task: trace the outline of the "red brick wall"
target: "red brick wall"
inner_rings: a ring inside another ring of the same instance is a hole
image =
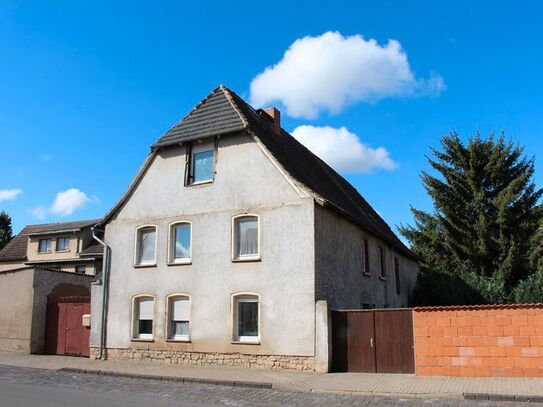
[[[473,376],[490,376],[543,377],[543,304],[528,305],[449,307],[427,307],[414,309],[416,371],[417,375]]]

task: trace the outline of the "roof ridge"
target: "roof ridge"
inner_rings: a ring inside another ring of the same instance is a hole
[[[203,105],[213,96],[220,90],[222,90],[226,87],[222,84],[221,84],[215,88],[205,97],[190,110],[187,114],[172,127],[165,132],[164,131],[163,136],[167,134],[174,129],[179,125],[185,120],[191,116]]]
[[[219,87],[223,92],[231,105],[238,114],[240,118],[243,123],[245,128],[249,128],[249,124],[248,120],[237,105],[237,104],[232,96],[234,92],[223,84],[222,83]]]
[[[57,222],[38,224],[31,224],[25,225],[23,229],[31,227],[48,226],[60,225],[74,223],[85,223],[89,222],[90,223],[95,221],[99,221],[103,218],[93,218],[91,219],[87,219],[70,221],[62,222]]]

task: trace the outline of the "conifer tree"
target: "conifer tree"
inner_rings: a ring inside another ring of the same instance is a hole
[[[410,242],[414,251],[421,259],[421,278],[431,278],[433,273],[461,279],[469,289],[479,293],[482,302],[503,302],[509,299],[516,284],[533,273],[534,244],[543,215],[542,208],[538,203],[543,191],[536,188],[533,180],[535,160],[526,158],[522,148],[505,139],[503,135],[496,139],[492,136],[484,138],[477,134],[464,145],[456,132],[441,138],[441,149],[432,149],[433,157],[427,160],[436,174],[423,172],[422,179],[425,189],[433,200],[434,211],[430,213],[411,208],[415,221],[414,226],[401,226],[400,231]],[[462,302],[457,293],[453,302]],[[443,301],[447,302],[445,291]]]
[[[11,217],[3,210],[0,214],[0,250],[11,240],[12,236],[12,224]]]

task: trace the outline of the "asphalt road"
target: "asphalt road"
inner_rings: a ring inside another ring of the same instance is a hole
[[[49,370],[13,367],[0,365],[0,407],[137,407],[141,406],[162,407],[202,407],[207,406],[254,407],[273,406],[282,407],[301,406],[323,407],[338,406],[368,406],[389,407],[393,406],[450,407],[476,407],[505,406],[533,407],[537,404],[517,403],[502,403],[486,401],[474,401],[458,399],[428,398],[424,399],[354,395],[326,394],[294,392],[266,389],[259,389],[188,383],[168,382],[156,380],[133,379],[94,375],[74,374]]]

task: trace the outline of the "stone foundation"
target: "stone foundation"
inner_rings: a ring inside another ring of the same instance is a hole
[[[127,348],[129,349],[107,348],[105,354],[107,359],[114,360],[125,360],[148,361],[170,364],[197,365],[215,365],[286,370],[286,369],[310,371],[314,370],[314,357],[292,356],[258,355],[251,355],[236,353],[217,353],[189,352],[166,350],[151,350]],[[90,348],[90,359],[96,359],[99,354],[99,348]]]

